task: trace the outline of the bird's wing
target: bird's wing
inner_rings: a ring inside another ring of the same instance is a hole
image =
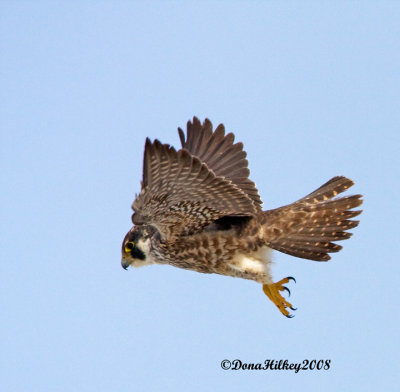
[[[246,157],[246,153],[241,142],[234,144],[234,136],[231,132],[225,135],[225,129],[223,124],[218,125],[214,132],[211,121],[205,118],[203,126],[195,116],[192,122],[188,121],[187,126],[186,138],[182,129],[178,128],[179,135],[183,149],[185,149],[204,163],[218,176],[224,177],[230,180],[253,200],[258,211],[261,212],[261,205],[262,203],[255,184],[248,178],[250,173]]]
[[[159,231],[162,237],[167,239],[173,237],[190,234],[199,231],[213,221],[227,215],[234,216],[256,216],[257,210],[254,202],[247,194],[231,181],[222,177],[218,176],[196,157],[184,149],[177,152],[174,148],[166,144],[162,144],[157,140],[151,142],[148,138],[145,144],[142,189],[132,205],[134,212],[132,218],[133,224],[147,224],[155,226]]]

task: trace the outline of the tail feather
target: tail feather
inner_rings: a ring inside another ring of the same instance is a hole
[[[297,242],[309,242],[310,240],[310,236],[312,237],[313,241],[318,241],[322,242],[327,241],[335,241],[342,240],[350,238],[353,234],[354,233],[350,233],[341,231],[334,231],[336,232],[317,234],[313,233],[307,234],[309,235],[299,234],[295,234],[291,235],[291,239],[296,241]]]
[[[322,201],[330,199],[343,192],[355,184],[353,181],[345,177],[341,176],[336,176],[305,197],[299,200],[299,202],[312,200],[315,201]]]
[[[307,222],[302,222],[303,225],[306,224],[309,226],[303,226],[298,228],[297,232],[303,234],[303,235],[308,234],[312,235],[313,234],[325,234],[325,235],[329,232],[333,232],[347,230],[352,229],[358,226],[359,221],[342,219],[339,217],[331,219],[328,218],[320,220],[316,219],[311,219]]]
[[[330,259],[329,253],[337,252],[343,248],[332,241],[340,241],[350,238],[352,234],[346,231],[357,226],[359,221],[350,219],[360,214],[362,210],[351,210],[362,204],[361,195],[357,195],[338,198],[333,198],[353,185],[352,181],[344,177],[335,177],[307,196],[292,204],[277,209],[264,212],[264,240],[269,247],[294,256],[313,260],[326,261]]]

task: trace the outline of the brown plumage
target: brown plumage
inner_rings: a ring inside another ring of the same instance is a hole
[[[204,273],[214,273],[254,280],[263,284],[263,290],[285,316],[291,317],[287,308],[294,309],[279,293],[288,289],[283,285],[293,278],[286,278],[276,283],[272,282],[270,270],[270,251],[274,249],[294,256],[312,260],[325,261],[330,259],[330,253],[339,251],[342,247],[334,242],[349,238],[352,234],[346,231],[357,226],[359,221],[351,220],[362,212],[354,209],[362,204],[361,195],[336,197],[353,185],[352,181],[344,177],[335,177],[307,196],[289,205],[272,210],[262,211],[261,200],[255,185],[249,178],[248,162],[242,143],[234,143],[234,134],[226,134],[222,123],[213,131],[211,123],[207,118],[202,125],[195,116],[192,122],[188,122],[186,135],[178,128],[182,148],[177,151],[169,145],[147,139],[145,146],[142,187],[132,206],[134,213],[131,219],[135,225],[126,235],[122,247],[122,264],[126,269],[129,265],[140,266],[155,263],[171,265]]]
[[[331,258],[328,253],[339,251],[343,247],[332,242],[349,238],[352,234],[345,231],[357,226],[360,221],[348,220],[358,215],[362,211],[348,211],[362,205],[361,195],[352,196],[334,199],[333,198],[353,185],[352,181],[344,177],[334,177],[311,194],[290,205],[263,212],[262,223],[264,227],[266,243],[269,247],[294,256],[319,261],[326,261]]]

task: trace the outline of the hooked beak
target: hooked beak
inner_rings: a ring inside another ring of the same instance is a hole
[[[130,265],[130,263],[128,259],[126,258],[122,258],[121,263],[122,268],[126,270],[127,270]]]

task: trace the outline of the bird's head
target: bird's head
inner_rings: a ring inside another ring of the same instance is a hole
[[[135,267],[139,267],[147,265],[152,264],[150,253],[152,230],[148,230],[146,227],[140,226],[134,226],[126,235],[122,243],[122,257],[121,264],[124,269],[126,269],[130,266]]]

